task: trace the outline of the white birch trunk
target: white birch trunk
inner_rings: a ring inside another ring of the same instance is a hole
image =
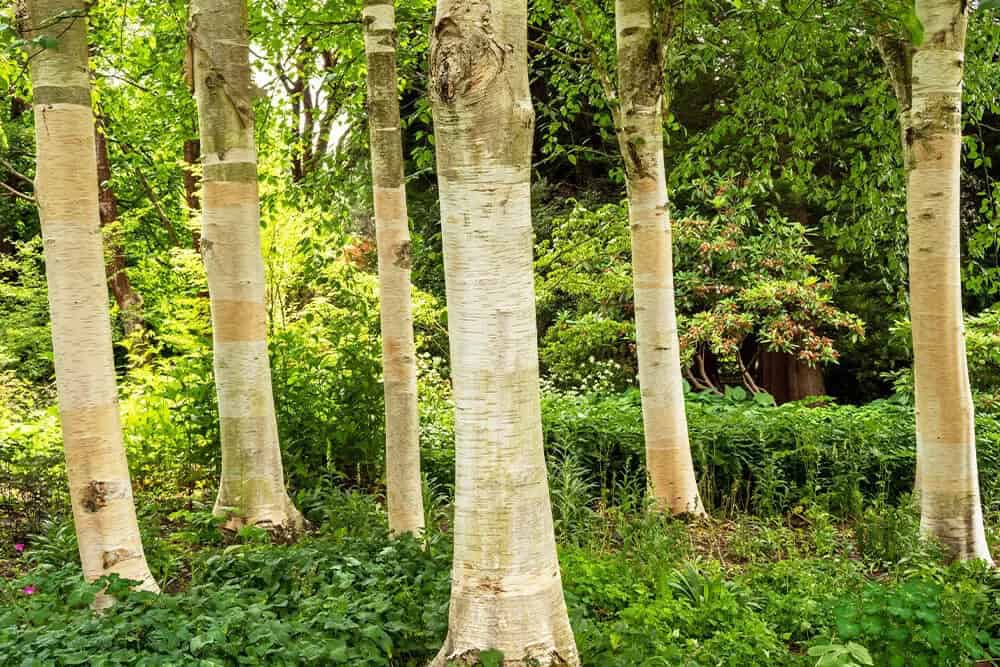
[[[620,98],[618,139],[626,169],[632,249],[636,334],[647,471],[654,500],[659,509],[676,514],[704,515],[704,511],[695,477],[687,427],[674,298],[671,230],[662,141],[662,75],[661,53],[654,30],[651,0],[617,0],[615,8]]]
[[[433,665],[474,664],[482,650],[501,650],[504,665],[580,665],[564,601],[554,536],[541,431],[533,276],[530,177],[533,113],[528,86],[526,48],[527,0],[439,0],[432,37],[431,80],[443,233],[451,357],[456,410],[456,494],[453,573],[448,637]]]
[[[189,24],[191,76],[197,101],[203,159],[203,228],[200,242],[208,279],[213,328],[214,366],[219,406],[222,447],[222,473],[215,514],[228,517],[225,528],[236,531],[243,525],[257,525],[289,539],[302,530],[304,520],[287,495],[279,446],[266,337],[265,274],[259,234],[259,209],[247,24],[246,0],[192,0]]]
[[[916,397],[916,419],[922,532],[939,541],[953,558],[991,560],[985,536],[976,457],[974,413],[965,350],[961,293],[960,218],[961,103],[967,3],[963,0],[917,0],[916,10],[925,32],[924,42],[913,51],[911,103],[904,139],[909,160],[907,178],[910,290]]]
[[[159,592],[146,562],[139,532],[120,422],[108,302],[108,292],[100,227],[94,124],[88,75],[86,3],[82,0],[30,0],[23,5],[26,36],[47,36],[57,41],[56,47],[33,52],[30,62],[37,148],[37,193],[43,237],[58,398],[72,507],[84,577],[89,581],[111,573],[140,582],[138,588]],[[102,595],[94,602],[97,609],[113,604],[111,596]]]
[[[375,218],[378,255],[385,408],[386,443],[385,447],[388,518],[390,530],[395,535],[410,532],[418,534],[425,528],[420,466],[416,355],[413,330],[410,273],[410,245],[399,112],[395,41],[396,33],[393,0],[366,0],[363,12],[369,100],[369,118]]]

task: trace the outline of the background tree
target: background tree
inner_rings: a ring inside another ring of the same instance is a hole
[[[615,27],[617,38],[619,93],[614,109],[620,149],[625,167],[632,246],[636,334],[640,388],[643,398],[643,417],[646,446],[646,464],[656,505],[673,513],[704,514],[693,469],[684,408],[684,394],[674,298],[672,243],[662,148],[662,45],[671,26],[671,10],[665,8],[655,21],[652,0],[617,0],[615,4]]]
[[[132,286],[127,274],[125,254],[121,243],[111,243],[110,257],[105,265],[111,292],[121,314],[125,333],[129,334],[142,330],[141,297]],[[95,137],[101,224],[102,230],[115,226],[118,221],[118,201],[111,184],[111,168],[104,125],[99,119],[96,123]]]
[[[413,336],[410,272],[411,247],[407,211],[395,57],[395,16],[393,0],[366,0],[363,14],[369,98],[369,116],[374,207],[377,240],[382,349],[385,392],[387,505],[390,529],[395,533],[421,532],[424,522],[420,467],[416,351]]]
[[[579,665],[579,660],[567,615],[556,552],[541,429],[532,252],[530,178],[533,112],[528,85],[526,42],[527,8],[526,0],[495,0],[471,5],[457,0],[439,0],[431,38],[431,92],[436,140],[455,413],[455,540],[448,636],[434,664],[443,666],[451,661],[474,663],[487,649],[501,652],[503,665]]]

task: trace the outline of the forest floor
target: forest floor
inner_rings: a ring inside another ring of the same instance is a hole
[[[595,509],[572,523],[557,523],[565,593],[580,651],[586,665],[813,665],[828,652],[844,658],[832,665],[866,664],[868,654],[877,665],[961,665],[1000,657],[1000,575],[977,564],[943,565],[936,547],[918,540],[916,516],[907,507],[874,507],[852,521],[838,521],[819,507],[800,507],[780,517],[731,516],[684,522],[618,506]],[[357,493],[333,492],[320,504],[304,508],[317,528],[294,545],[272,544],[264,532],[250,528],[233,537],[220,535],[204,501],[161,502],[140,517],[149,561],[165,593],[155,598],[112,581],[123,602],[99,619],[85,611],[96,587],[80,584],[72,524],[56,521],[4,567],[0,588],[0,665],[87,664],[281,664],[422,665],[433,655],[446,630],[451,550],[446,505],[431,505],[431,529],[423,540],[387,538],[383,510],[375,497]]]

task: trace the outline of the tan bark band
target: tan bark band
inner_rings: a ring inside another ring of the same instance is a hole
[[[222,343],[248,341],[261,341],[266,338],[267,328],[267,314],[265,305],[261,302],[214,300],[211,304],[213,319],[213,334],[216,341]]]

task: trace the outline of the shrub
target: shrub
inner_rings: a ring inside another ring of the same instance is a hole
[[[51,400],[46,396],[40,396],[24,382],[8,372],[0,372],[0,561],[8,554],[9,546],[40,530],[46,518],[64,509],[68,503],[68,492],[65,481],[63,456],[56,408],[43,409],[39,406]]]
[[[819,504],[841,518],[862,513],[865,500],[895,503],[912,489],[915,460],[915,436],[912,407],[881,400],[862,406],[796,403],[776,407],[761,405],[751,400],[717,399],[698,394],[689,396],[687,411],[689,431],[703,500],[709,508],[730,513],[741,511],[770,515],[785,513],[798,505]],[[628,467],[641,470],[644,450],[638,391],[614,395],[549,393],[543,397],[543,422],[549,455],[559,459],[567,451],[586,464],[600,488],[609,490]],[[977,415],[978,455],[982,473],[984,501],[988,509],[996,510],[1000,501],[1000,477],[993,472],[1000,469],[1000,423],[992,413]]]
[[[413,539],[343,539],[319,538],[293,546],[237,545],[196,558],[191,586],[181,593],[157,595],[131,591],[118,580],[83,585],[78,567],[42,565],[23,578],[0,584],[0,665],[86,664],[90,665],[169,664],[269,664],[416,665],[428,662],[444,638],[449,584],[447,543],[435,538],[426,550]],[[97,589],[106,583],[121,602],[99,617],[85,611]]]
[[[1000,655],[1000,638],[997,634],[995,573],[992,592],[985,580],[991,575],[956,576],[956,571],[951,571],[945,582],[922,579],[910,579],[892,587],[869,582],[859,593],[846,595],[835,605],[836,633],[839,638],[861,642],[870,650],[877,664],[894,667],[968,664]]]
[[[15,244],[14,253],[0,252],[0,312],[3,316],[0,320],[0,372],[9,370],[14,372],[20,379],[40,383],[49,381],[54,372],[41,237],[30,241]]]
[[[689,565],[671,576],[656,598],[646,603],[638,603],[621,610],[616,621],[603,627],[595,623],[584,623],[578,637],[583,663],[610,666],[669,664],[700,665],[774,665],[788,653],[773,631],[757,612],[744,589],[724,579],[718,570],[703,571]]]
[[[833,274],[823,273],[819,258],[810,252],[809,229],[753,202],[753,193],[767,188],[764,182],[748,182],[730,175],[711,182],[698,182],[698,204],[685,211],[686,218],[674,219],[676,305],[683,366],[692,370],[686,377],[701,387],[720,390],[725,383],[757,388],[749,376],[761,350],[781,352],[809,365],[834,363],[839,357],[838,346],[864,337],[862,320],[838,308],[833,299],[836,288]],[[610,204],[591,209],[572,201],[575,206],[557,221],[550,238],[541,238],[536,247],[537,292],[542,337],[539,355],[549,378],[560,388],[592,386],[595,373],[607,387],[620,390],[635,383],[635,340],[631,253],[626,206]]]

